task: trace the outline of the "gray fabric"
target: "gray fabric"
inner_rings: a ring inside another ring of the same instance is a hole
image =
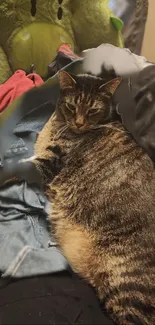
[[[135,6],[131,17],[123,32],[123,37],[125,46],[130,49],[133,53],[140,55],[142,47],[145,30],[146,25],[148,16],[148,14],[149,0],[134,0]]]

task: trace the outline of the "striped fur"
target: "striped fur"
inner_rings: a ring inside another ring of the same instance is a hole
[[[65,129],[66,119],[63,108],[68,100],[77,102],[77,107],[80,103],[75,95],[71,94],[71,89],[68,89],[68,95],[63,93],[59,101],[55,116],[51,118],[39,136],[36,146],[36,158],[35,162],[45,178],[43,178],[51,204],[52,212],[49,216],[56,239],[62,251],[76,272],[86,279],[95,289],[104,307],[115,322],[121,325],[131,325],[135,324],[146,325],[155,325],[155,173],[153,164],[149,158],[127,133],[119,121],[112,119],[110,122],[110,112],[108,122],[100,121],[103,128],[90,129],[86,132],[76,133],[70,128]],[[103,111],[110,111],[110,100],[103,102]],[[57,158],[60,163],[57,171],[51,165]],[[80,99],[84,98],[85,91],[80,90]],[[89,100],[89,105],[95,106],[95,94],[94,101]],[[96,101],[99,99],[96,91]]]

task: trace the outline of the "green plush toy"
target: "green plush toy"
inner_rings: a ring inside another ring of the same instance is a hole
[[[88,48],[96,47],[103,43],[109,43],[116,46],[123,47],[122,37],[121,32],[123,26],[123,22],[119,19],[114,16],[108,5],[109,0],[76,0],[72,1],[72,11],[73,14],[72,19],[73,28],[76,41],[81,50]]]
[[[121,33],[122,23],[118,18],[114,17],[108,6],[108,0],[0,0],[0,83],[4,82],[15,70],[19,69],[28,70],[32,64],[35,64],[36,72],[40,74],[42,77],[46,75],[48,65],[55,57],[58,49],[62,43],[69,43],[74,51],[79,52],[85,49],[95,47],[103,43],[109,43],[123,47]]]

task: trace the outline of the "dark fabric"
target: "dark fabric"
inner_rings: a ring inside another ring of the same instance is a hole
[[[67,272],[60,275],[45,276],[43,277],[37,277],[29,279],[25,279],[17,281],[13,281],[6,286],[0,289],[0,324],[6,325],[19,324],[19,325],[26,324],[70,324],[97,324],[114,325],[112,321],[107,318],[102,312],[93,290],[83,281],[75,275],[71,276]]]
[[[131,133],[132,135],[135,131],[135,129],[133,121],[135,118],[135,116],[136,104],[134,100],[135,88],[134,86],[135,82],[135,78],[130,79],[128,78],[124,79],[123,79],[120,85],[116,91],[113,97],[114,106],[115,105],[116,105],[118,113],[121,115],[121,118],[124,125]]]
[[[118,110],[121,116],[124,126],[129,130],[136,141],[147,153],[154,162],[155,160],[155,64],[142,70],[135,78],[124,80],[121,85],[116,92],[114,96],[114,101],[118,106]]]
[[[136,105],[135,115],[135,119],[133,119],[133,123],[135,130],[135,138],[139,145],[143,147],[153,161],[155,162],[155,65],[151,66],[153,67],[148,67],[141,72],[138,77],[136,81],[135,90],[135,94],[134,98]]]

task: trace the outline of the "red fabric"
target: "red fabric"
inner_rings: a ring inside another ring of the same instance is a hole
[[[37,74],[34,73],[27,75],[26,74],[23,70],[17,70],[6,82],[1,85],[0,86],[0,112],[2,112],[13,100],[21,95],[30,89],[34,87],[38,86],[43,83],[43,81],[41,77]]]
[[[63,53],[67,56],[75,59],[82,58],[78,56],[72,51],[71,46],[72,45],[66,44],[62,44],[59,49],[58,52],[62,52]]]

